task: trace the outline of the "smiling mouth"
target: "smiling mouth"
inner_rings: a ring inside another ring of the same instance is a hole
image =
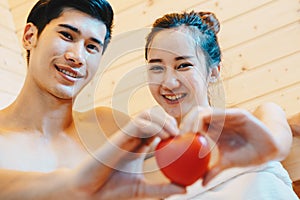
[[[78,73],[74,73],[66,70],[64,69],[62,69],[55,65],[56,70],[66,75],[67,76],[74,78],[81,78],[80,74],[79,76]]]
[[[163,97],[170,101],[177,101],[185,97],[187,94],[178,94],[176,95],[162,95]]]

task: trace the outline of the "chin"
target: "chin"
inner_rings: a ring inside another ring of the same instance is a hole
[[[55,96],[60,99],[66,100],[70,100],[74,99],[75,95],[76,96],[75,92],[66,90],[57,90],[52,94]]]
[[[178,110],[173,108],[174,109],[170,108],[172,109],[166,109],[165,111],[171,116],[175,118],[180,118],[181,116],[181,111]]]

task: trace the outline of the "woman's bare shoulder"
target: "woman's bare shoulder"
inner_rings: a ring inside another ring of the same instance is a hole
[[[288,118],[288,121],[291,128],[294,136],[296,136],[300,137],[300,112],[296,114],[295,114]]]

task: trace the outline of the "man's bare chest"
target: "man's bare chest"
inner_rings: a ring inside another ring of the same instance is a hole
[[[72,140],[68,138],[65,138],[60,140],[52,141],[42,137],[35,135],[13,134],[8,135],[0,136],[0,167],[2,168],[19,170],[30,171],[35,171],[48,172],[60,168],[65,168],[63,167],[71,168],[75,167],[79,163],[80,163],[86,154],[82,147]]]

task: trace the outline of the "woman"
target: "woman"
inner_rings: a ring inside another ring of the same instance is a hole
[[[211,107],[209,102],[211,98],[208,93],[208,85],[214,84],[219,77],[221,57],[221,53],[216,34],[219,30],[219,23],[214,14],[206,12],[188,12],[168,14],[156,20],[150,33],[147,37],[145,55],[148,66],[148,78],[150,91],[155,99],[164,109],[170,115],[174,117],[179,125],[181,134],[188,132],[200,132],[205,134],[215,142],[218,152],[218,158],[214,158],[215,162],[211,164],[210,169],[204,177],[201,186],[201,180],[188,188],[188,193],[183,196],[174,196],[169,199],[291,199],[298,199],[291,188],[291,181],[287,173],[278,161],[286,157],[291,146],[292,136],[284,113],[276,104],[268,103],[260,106],[252,113],[237,108],[227,109],[219,109]]]

